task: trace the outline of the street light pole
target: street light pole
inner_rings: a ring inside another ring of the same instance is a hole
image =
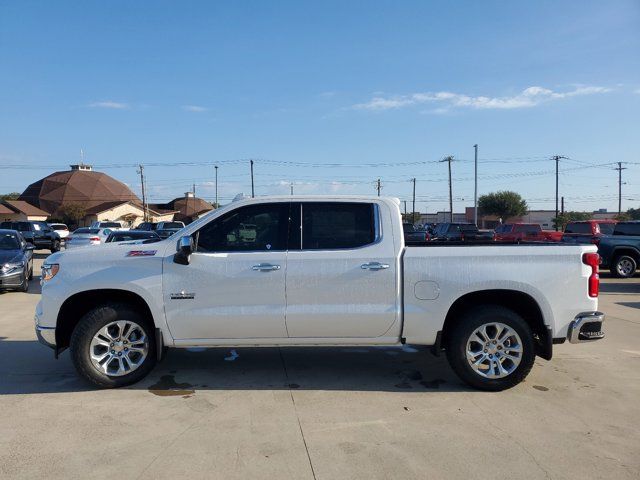
[[[474,162],[474,219],[474,223],[477,227],[478,223],[478,208],[477,204],[478,182],[478,146],[476,143],[474,146],[475,153]]]
[[[216,164],[215,169],[215,207],[217,208],[219,207],[218,200],[218,167]]]

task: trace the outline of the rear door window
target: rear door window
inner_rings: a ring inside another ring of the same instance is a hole
[[[349,202],[310,202],[302,204],[302,248],[306,250],[346,249],[362,247],[375,242],[376,236],[375,208],[373,204]]]

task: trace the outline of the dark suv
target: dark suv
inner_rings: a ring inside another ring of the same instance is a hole
[[[489,242],[494,240],[494,236],[493,232],[483,232],[479,231],[476,225],[464,223],[441,223],[437,224],[431,240],[440,241],[475,242]]]
[[[6,229],[19,231],[27,242],[31,243],[35,248],[42,249],[48,249],[53,253],[60,250],[61,240],[61,236],[45,222],[37,221],[6,221],[0,223],[0,229]]]
[[[629,278],[633,277],[640,263],[640,221],[617,222],[611,235],[601,236],[598,248],[598,252],[601,258],[602,266],[609,269],[614,276],[621,278]]]

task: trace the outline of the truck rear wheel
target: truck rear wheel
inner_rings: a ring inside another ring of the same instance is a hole
[[[535,358],[535,348],[531,329],[523,318],[508,308],[496,305],[488,305],[475,308],[463,314],[448,333],[445,348],[450,365],[462,381],[475,388],[488,391],[501,391],[512,387],[523,381],[532,368]]]
[[[53,253],[60,251],[60,241],[58,240],[54,240],[51,245],[50,252]]]
[[[70,344],[71,357],[76,369],[81,376],[98,386],[104,388],[116,388],[132,384],[144,378],[153,368],[156,362],[156,346],[153,326],[142,315],[126,304],[108,304],[91,310],[82,318],[72,333]]]
[[[628,255],[623,254],[615,258],[612,266],[611,271],[613,275],[619,278],[629,278],[633,277],[637,268],[637,264],[634,258]]]

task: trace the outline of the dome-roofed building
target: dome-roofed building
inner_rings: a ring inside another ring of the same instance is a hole
[[[61,207],[70,204],[80,204],[87,210],[99,210],[102,204],[107,205],[117,202],[132,202],[141,204],[140,199],[123,183],[101,172],[93,171],[89,164],[72,165],[69,171],[56,172],[30,185],[19,198],[45,211],[50,212],[54,217],[59,212]]]
[[[184,197],[179,197],[165,204],[150,204],[149,208],[158,211],[168,210],[177,212],[174,215],[174,220],[183,222],[187,224],[207,213],[212,210],[214,210],[214,206],[208,202],[195,196],[192,192],[186,192]]]

